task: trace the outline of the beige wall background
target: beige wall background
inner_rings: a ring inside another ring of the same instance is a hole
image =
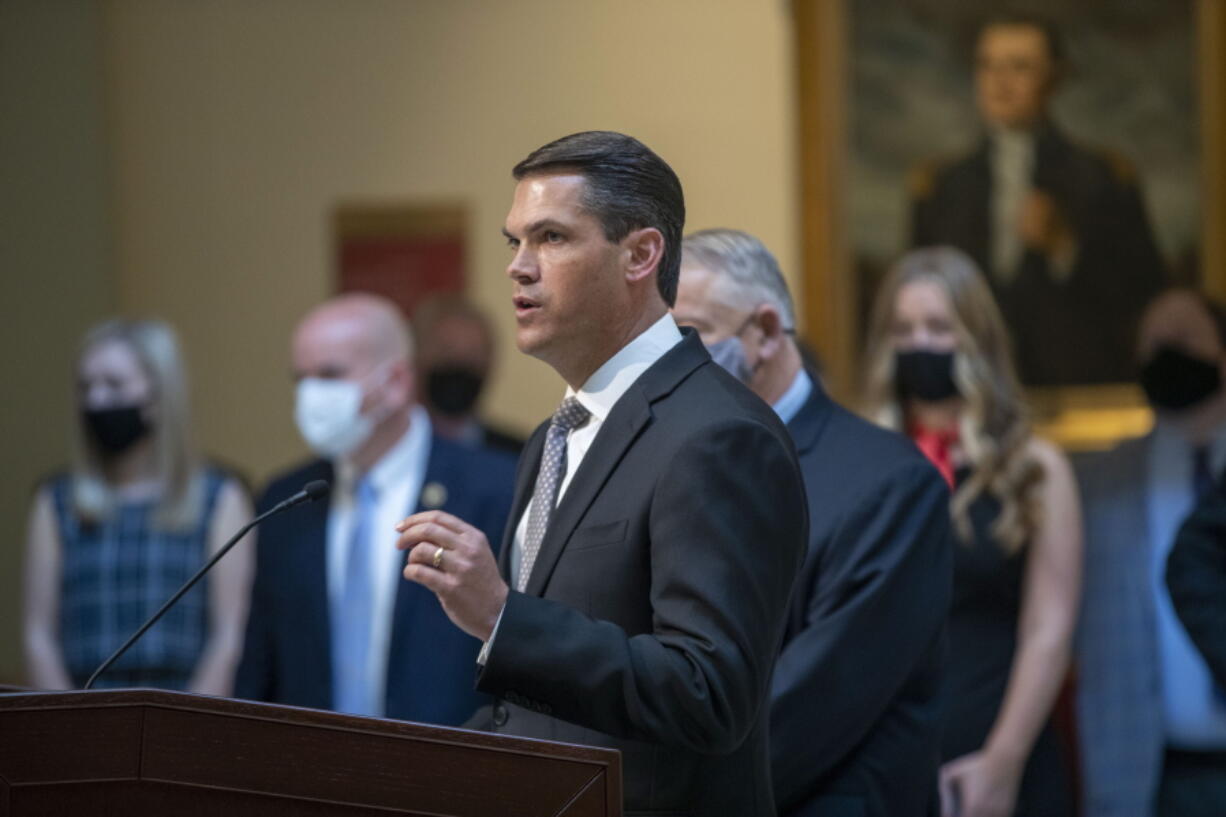
[[[103,94],[100,8],[91,2],[0,1],[0,340],[6,352],[0,356],[0,449],[3,453],[0,474],[0,682],[20,679],[20,579],[28,504],[35,480],[60,464],[66,456],[65,434],[72,415],[71,363],[78,339],[87,327],[115,309],[109,194],[109,171]]]
[[[507,343],[485,404],[490,417],[525,431],[551,410],[563,388],[550,369],[515,352],[504,267],[509,255],[499,232],[513,189],[508,170],[532,149],[564,133],[595,128],[623,130],[640,137],[675,167],[687,191],[689,229],[732,225],[756,233],[774,249],[794,282],[798,256],[791,41],[787,3],[776,0],[213,0],[207,3],[119,0],[104,3],[22,0],[1,6],[9,19],[0,19],[0,121],[21,149],[1,152],[25,186],[0,193],[0,222],[21,235],[20,258],[4,259],[4,280],[20,287],[3,308],[38,354],[36,372],[26,375],[7,360],[14,427],[38,426],[8,471],[0,518],[11,544],[0,557],[1,678],[18,675],[17,575],[26,499],[20,486],[62,459],[70,351],[85,324],[111,310],[166,318],[179,328],[189,357],[199,437],[207,451],[259,480],[305,454],[292,425],[287,345],[295,320],[334,286],[329,217],[336,203],[462,201],[468,206],[471,296],[492,313]],[[16,129],[10,112],[29,120]]]

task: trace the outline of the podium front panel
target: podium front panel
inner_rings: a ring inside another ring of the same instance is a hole
[[[306,815],[395,814],[428,817],[531,816],[590,817],[621,814],[621,756],[615,751],[287,707],[153,690],[0,694],[0,817],[76,813],[139,815],[143,814]]]

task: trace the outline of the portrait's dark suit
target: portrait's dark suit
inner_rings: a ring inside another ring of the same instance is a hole
[[[1204,658],[1219,689],[1226,689],[1226,494],[1220,484],[1217,490],[1208,492],[1180,528],[1167,562],[1166,581],[1175,610],[1193,642]]]
[[[1005,285],[992,272],[992,180],[990,142],[986,140],[969,155],[949,163],[929,163],[912,174],[911,246],[953,245],[969,254],[985,273],[1013,335],[1022,379],[1035,386],[1098,382],[1132,381],[1136,377],[1131,353],[1138,318],[1145,304],[1164,286],[1166,276],[1132,166],[1120,156],[1076,145],[1050,123],[1036,131],[1033,188],[1050,196],[1078,243],[1075,260],[1067,280],[1055,280],[1044,254],[1026,249],[1014,277]]]
[[[768,406],[711,361],[695,334],[687,329],[685,337],[637,379],[608,414],[553,514],[524,594],[511,591],[477,687],[497,698],[485,726],[498,732],[620,749],[623,759],[625,808],[629,814],[773,816],[767,734],[769,682],[783,627],[787,600],[803,555],[807,524],[801,478],[788,432]],[[531,437],[520,463],[511,525],[503,542],[500,566],[506,578],[514,529],[532,494],[546,433],[543,426]]]
[[[235,684],[236,697],[322,709],[332,706],[331,644],[326,567],[326,542],[329,501],[318,501],[276,516],[261,525],[257,542],[257,568],[245,644]],[[459,725],[490,699],[473,691],[472,672],[481,643],[455,627],[443,612],[434,594],[420,585],[400,579],[397,586],[387,666],[385,716],[390,718],[446,725]],[[503,455],[468,449],[435,436],[431,440],[421,499],[404,514],[437,508],[459,516],[493,537],[505,526],[512,493],[514,461]],[[298,491],[304,483],[320,479],[334,482],[333,466],[327,461],[316,461],[272,481],[256,506],[260,512]],[[389,532],[388,547],[394,547],[395,532]]]
[[[908,438],[872,425],[836,405],[815,382],[812,394],[789,425],[798,450],[808,500],[810,527],[807,554],[792,598],[784,641],[772,685],[770,730],[775,794],[780,814],[796,817],[918,817],[939,812],[936,783],[940,757],[940,686],[952,576],[952,541],[948,486]]]

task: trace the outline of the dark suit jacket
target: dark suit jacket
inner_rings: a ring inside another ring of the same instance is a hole
[[[1078,241],[1078,253],[1067,282],[1054,281],[1043,254],[1025,251],[1015,278],[1005,285],[991,275],[991,146],[986,140],[970,154],[956,161],[926,166],[912,177],[912,246],[951,245],[964,250],[979,264],[994,292],[1012,332],[1022,378],[1033,385],[1062,385],[1092,382],[1132,381],[1135,377],[1132,355],[1136,322],[1144,306],[1164,285],[1166,275],[1131,164],[1110,152],[1079,147],[1050,124],[1037,130],[1033,186],[1053,198]]]
[[[511,591],[477,687],[497,697],[488,726],[498,732],[620,749],[623,758],[625,807],[628,813],[761,816],[774,815],[769,779],[766,698],[792,583],[802,557],[807,526],[801,478],[789,434],[768,406],[711,361],[694,332],[690,333],[633,384],[610,412],[553,515],[525,593]],[[502,549],[501,567],[505,578],[514,526],[531,498],[544,440],[544,425],[531,438],[520,461],[514,508]]]
[[[771,742],[775,795],[781,813],[798,817],[910,817],[935,813],[941,717],[939,691],[952,578],[952,546],[948,487],[910,440],[864,421],[834,403],[816,383],[812,395],[789,425],[798,449],[808,501],[810,526],[807,555],[793,594],[783,646],[772,683]]]
[[[326,531],[329,502],[325,499],[282,514],[265,522],[258,533],[257,568],[244,650],[236,680],[236,697],[322,709],[332,707],[331,647],[326,572]],[[480,643],[450,623],[432,592],[404,579],[398,585],[389,651],[386,687],[386,717],[446,725],[459,725],[490,699],[472,690],[472,673]],[[484,530],[492,543],[505,524],[510,506],[514,461],[502,455],[471,450],[435,436],[432,440],[422,491],[425,499],[431,499],[424,487],[433,483],[444,486],[446,497],[438,507]],[[320,459],[272,481],[257,505],[261,512],[300,489],[305,482],[318,479],[333,481],[333,465]],[[419,503],[404,514],[428,509]]]
[[[1226,495],[1220,486],[1216,491],[1210,491],[1181,526],[1167,562],[1166,581],[1176,611],[1193,642],[1204,658],[1219,687],[1226,688]]]

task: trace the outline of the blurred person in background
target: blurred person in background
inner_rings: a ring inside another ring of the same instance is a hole
[[[473,674],[480,642],[453,626],[429,590],[400,578],[405,559],[396,548],[395,524],[409,512],[437,509],[463,514],[497,543],[510,509],[515,462],[509,455],[461,446],[435,435],[427,412],[417,402],[409,329],[396,306],[383,297],[359,293],[338,296],[316,307],[299,322],[292,340],[292,361],[296,382],[295,422],[316,458],[273,479],[256,505],[262,512],[318,479],[332,484],[330,497],[266,521],[258,533],[256,583],[235,694],[242,698],[452,726],[464,722],[488,697],[473,690]]]
[[[942,473],[953,491],[950,509],[958,541],[954,548],[953,604],[950,611],[941,782],[942,814],[964,817],[1071,814],[1072,796],[1064,757],[1049,718],[1068,669],[1079,598],[1082,549],[1080,507],[1072,470],[1060,450],[1033,435],[1013,367],[1010,341],[1000,313],[979,270],[968,255],[950,246],[913,250],[900,259],[883,281],[872,312],[866,364],[866,408],[870,417],[885,427],[907,432]]]
[[[1191,289],[1171,289],[1154,298],[1141,319],[1137,347],[1141,385],[1157,419],[1153,431],[1087,463],[1080,474],[1086,505],[1087,562],[1084,605],[1078,642],[1079,670],[1078,706],[1085,771],[1086,814],[1090,817],[1126,817],[1223,814],[1226,809],[1226,699],[1177,614],[1165,581],[1167,560],[1178,530],[1198,501],[1207,499],[1226,462],[1226,312],[1216,303]]]
[[[247,493],[236,478],[200,460],[191,440],[186,374],[175,334],[167,324],[151,320],[111,320],[88,331],[75,366],[77,408],[71,428],[71,469],[48,480],[37,492],[31,513],[27,546],[24,610],[24,646],[30,684],[40,689],[76,689],[252,515]],[[234,669],[240,654],[253,557],[249,542],[242,542],[97,681],[96,687],[155,687],[219,695],[230,695]]]
[[[793,435],[804,479],[810,524],[807,552],[791,603],[782,648],[772,679],[770,736],[773,785],[780,815],[806,815],[851,812],[868,817],[923,817],[935,811],[941,722],[939,700],[952,569],[952,536],[948,512],[949,490],[936,471],[904,436],[878,428],[837,405],[805,367],[794,334],[794,303],[774,257],[757,238],[736,230],[718,229],[692,233],[683,240],[681,275],[674,315],[680,325],[694,327],[715,360],[772,406]]]
[[[442,294],[431,298],[418,307],[413,318],[419,377],[419,390],[437,435],[473,447],[485,447],[518,456],[523,447],[523,439],[493,427],[478,417],[478,404],[492,367],[495,354],[495,341],[488,317],[464,297],[454,294]]]

